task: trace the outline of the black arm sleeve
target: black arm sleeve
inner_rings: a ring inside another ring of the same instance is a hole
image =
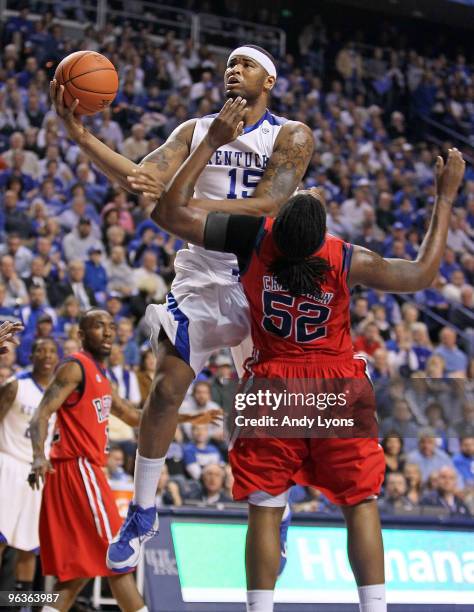
[[[219,212],[212,212],[208,214],[204,231],[204,247],[209,250],[232,253],[236,254],[239,260],[239,267],[242,269],[251,255],[256,241],[257,236],[264,222],[264,217],[255,217],[247,215],[231,214]]]

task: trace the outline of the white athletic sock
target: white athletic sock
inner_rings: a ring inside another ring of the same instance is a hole
[[[136,611],[137,612],[148,612],[148,610],[147,606],[143,606],[143,607]]]
[[[247,592],[247,612],[273,612],[273,604],[274,590],[252,590]]]
[[[155,505],[155,500],[156,492],[161,473],[166,457],[153,459],[140,456],[137,450],[136,457],[134,479],[134,503],[146,509]]]
[[[370,585],[358,587],[359,607],[360,612],[387,612],[386,597],[386,591],[385,584],[379,584],[377,585]]]
[[[41,610],[41,612],[59,612],[59,610],[50,606],[43,606]]]

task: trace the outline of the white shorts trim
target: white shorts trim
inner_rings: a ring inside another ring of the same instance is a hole
[[[251,504],[256,506],[265,507],[283,507],[287,506],[289,500],[290,488],[288,490],[276,496],[272,496],[264,491],[258,491],[252,492],[249,496],[247,501]]]

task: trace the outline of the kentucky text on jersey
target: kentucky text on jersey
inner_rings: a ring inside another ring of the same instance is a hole
[[[272,275],[267,275],[263,277],[263,287],[264,291],[276,291],[287,292],[282,287]],[[332,300],[334,296],[334,293],[324,292],[319,296],[308,294],[301,296],[306,297],[311,299],[319,303],[325,304],[329,304]]]
[[[286,118],[278,117],[266,110],[256,123],[245,127],[243,132],[238,138],[215,151],[210,160],[196,182],[194,196],[198,199],[231,199],[250,198],[262,177],[272,155],[275,143],[282,127],[286,122]],[[214,270],[221,270],[225,266],[229,272],[238,267],[237,260],[234,254],[207,251],[190,243],[189,250],[199,256],[205,263],[206,268]],[[206,135],[216,114],[196,119],[190,150],[191,154]]]
[[[268,163],[269,159],[268,155],[250,152],[225,150],[219,149],[214,154],[209,161],[208,165],[224,166],[265,169]]]

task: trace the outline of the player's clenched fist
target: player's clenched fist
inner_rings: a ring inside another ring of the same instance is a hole
[[[243,120],[245,112],[246,100],[239,96],[234,99],[227,100],[217,117],[213,121],[210,126],[206,137],[207,141],[212,148],[216,149],[234,140],[242,134],[244,126]]]
[[[437,158],[435,171],[436,175],[436,191],[438,196],[448,200],[451,204],[456,196],[464,176],[465,168],[465,162],[460,151],[456,147],[448,150],[448,156],[445,164],[441,156]]]

